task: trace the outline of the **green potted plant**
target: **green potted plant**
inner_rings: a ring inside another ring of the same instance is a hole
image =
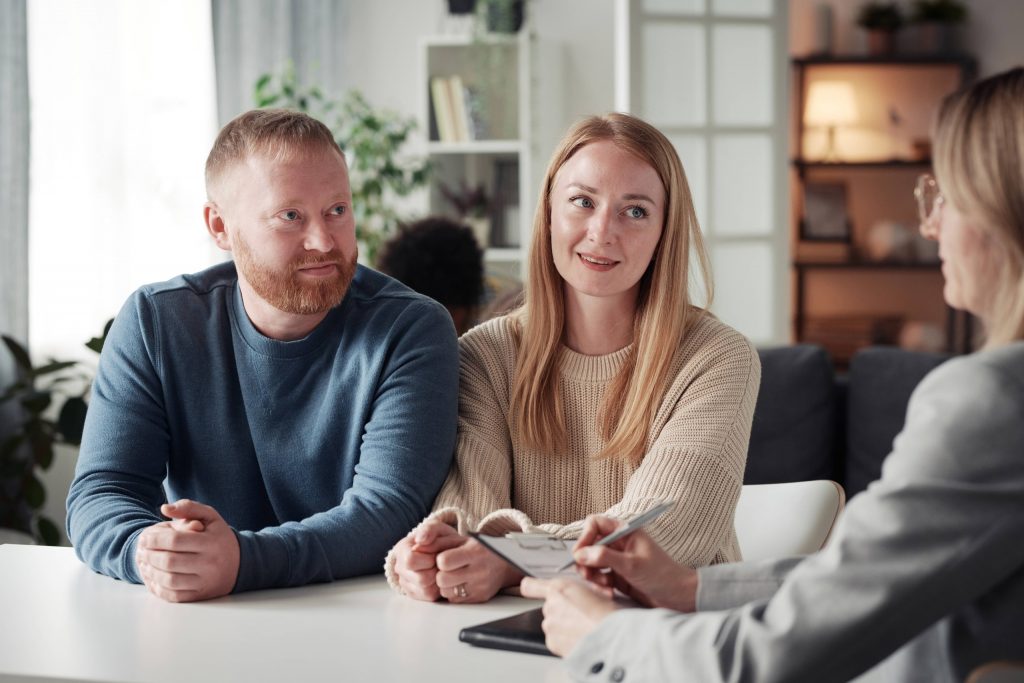
[[[377,250],[385,238],[396,229],[401,219],[393,207],[395,197],[406,196],[415,190],[426,186],[430,171],[429,163],[423,160],[402,158],[400,153],[416,125],[415,119],[402,117],[393,112],[375,109],[358,90],[351,90],[340,100],[329,100],[318,87],[303,87],[298,82],[293,66],[288,65],[278,74],[264,74],[257,81],[253,90],[256,107],[285,107],[305,112],[325,123],[331,130],[339,147],[344,151],[348,162],[357,235],[364,256],[370,264],[374,262]]]
[[[4,429],[0,443],[0,528],[24,533],[47,545],[59,545],[60,533],[54,522],[40,512],[48,496],[38,474],[49,469],[54,461],[56,443],[80,445],[87,408],[86,400],[91,384],[89,376],[77,370],[78,362],[51,360],[36,366],[25,347],[9,336],[3,334],[2,341],[14,361],[15,379],[0,395],[0,405],[13,403],[15,419],[10,427]],[[100,353],[112,320],[107,322],[102,335],[85,343],[88,348]],[[77,383],[82,389],[72,392],[68,389]]]
[[[857,18],[857,24],[868,31],[868,38],[869,54],[878,56],[887,55],[894,53],[896,33],[904,26],[904,17],[897,3],[877,2],[872,1],[861,6]]]
[[[933,54],[948,54],[956,51],[956,30],[967,20],[968,12],[965,4],[956,0],[915,0],[911,17],[918,30],[918,43],[922,52]]]
[[[517,33],[523,25],[526,11],[525,0],[479,0],[476,4],[476,10],[481,23],[488,32],[512,34]]]

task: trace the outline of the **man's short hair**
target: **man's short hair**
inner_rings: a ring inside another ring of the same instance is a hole
[[[263,155],[278,161],[286,160],[305,155],[312,155],[324,151],[332,151],[344,158],[330,130],[321,122],[301,112],[284,109],[258,109],[243,113],[232,120],[222,128],[215,141],[206,162],[205,172],[206,188],[209,195],[214,184],[225,170],[255,154]]]
[[[464,307],[471,308],[480,305],[484,290],[483,252],[470,228],[445,217],[429,217],[401,227],[397,233],[383,245],[377,259],[377,268],[418,292],[432,298],[449,308]]]

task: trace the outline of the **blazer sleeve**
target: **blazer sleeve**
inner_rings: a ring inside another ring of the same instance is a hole
[[[621,668],[628,680],[725,681],[849,680],[876,664],[949,613],[979,598],[1024,566],[1024,458],[1024,390],[1019,379],[989,363],[964,358],[948,362],[923,381],[910,402],[906,425],[885,463],[881,479],[849,503],[828,546],[787,571],[770,563],[703,570],[711,585],[700,590],[703,607],[722,607],[741,593],[744,582],[761,583],[756,592],[766,596],[736,609],[686,615],[663,611],[624,610],[609,617],[572,652],[568,662],[576,679],[596,680],[590,672],[598,660],[610,668]],[[772,596],[772,580],[780,584]]]

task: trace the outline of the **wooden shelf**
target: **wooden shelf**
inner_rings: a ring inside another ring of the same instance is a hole
[[[942,264],[938,261],[932,262],[868,261],[842,261],[838,262],[818,261],[796,261],[792,265],[797,268],[810,269],[853,269],[876,270],[939,270]]]
[[[976,68],[976,61],[969,55],[902,55],[880,56],[854,55],[812,55],[792,59],[792,64],[800,67],[815,66],[891,66],[895,67],[914,66],[954,65],[971,72]]]
[[[918,168],[931,166],[931,158],[923,159],[896,159],[869,161],[849,162],[810,161],[801,159],[792,159],[791,164],[801,170],[812,169],[860,170],[881,169]]]

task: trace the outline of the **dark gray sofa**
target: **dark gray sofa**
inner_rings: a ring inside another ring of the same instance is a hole
[[[949,356],[907,351],[891,347],[869,347],[854,354],[847,374],[837,376],[824,349],[813,344],[760,349],[762,380],[754,415],[744,483],[754,484],[823,479],[831,479],[843,485],[849,500],[880,475],[882,462],[891,449],[893,439],[903,426],[907,403],[913,390],[924,376]]]

